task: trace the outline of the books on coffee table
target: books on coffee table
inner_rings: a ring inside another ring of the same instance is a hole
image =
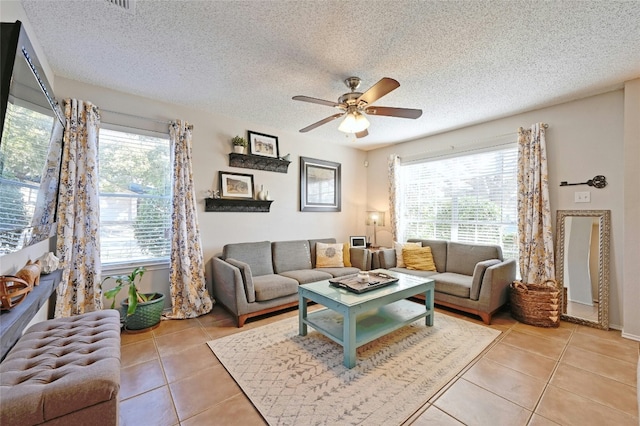
[[[329,282],[332,286],[343,288],[349,291],[360,294],[369,291],[392,284],[398,282],[398,278],[382,273],[369,272],[368,279],[363,281],[359,278],[359,274],[355,274],[337,278],[330,279]]]

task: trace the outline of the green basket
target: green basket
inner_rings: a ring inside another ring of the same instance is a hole
[[[147,302],[138,303],[136,310],[133,315],[127,316],[126,315],[128,304],[126,300],[122,302],[125,314],[124,322],[125,324],[125,328],[129,330],[141,330],[153,327],[161,321],[162,312],[164,308],[164,303],[165,295],[155,292],[156,298]]]

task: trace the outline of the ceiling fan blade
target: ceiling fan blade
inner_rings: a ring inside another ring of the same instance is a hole
[[[331,121],[335,120],[343,115],[343,113],[338,113],[310,125],[300,130],[299,132],[305,133]]]
[[[319,99],[306,96],[295,96],[291,99],[295,100],[313,103],[329,106],[338,108],[342,105],[335,102]]]
[[[364,130],[360,132],[355,133],[357,139],[358,138],[362,138],[367,136],[368,134],[368,132],[366,128],[365,130]]]
[[[386,107],[370,106],[365,109],[365,113],[372,115],[377,115],[395,117],[415,119],[419,118],[422,114],[422,110],[417,109]]]
[[[380,98],[384,96],[394,90],[400,86],[399,82],[395,80],[390,78],[384,77],[374,85],[358,98],[357,103],[364,101],[368,104],[371,104]]]

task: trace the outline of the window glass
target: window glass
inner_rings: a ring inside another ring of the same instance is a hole
[[[439,239],[471,243],[497,244],[502,246],[504,258],[517,258],[517,147],[511,145],[509,148],[417,163],[405,164],[400,167],[399,213],[400,223],[399,235],[404,240],[412,238]]]
[[[101,128],[99,138],[100,230],[101,259],[103,264],[133,263],[168,260],[170,252],[171,207],[171,187],[170,142],[168,137],[157,137]]]

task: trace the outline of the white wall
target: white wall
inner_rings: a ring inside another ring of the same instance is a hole
[[[402,157],[414,156],[418,153],[448,151],[452,153],[466,149],[472,146],[489,145],[511,139],[515,142],[518,127],[530,127],[533,123],[544,122],[550,125],[546,133],[551,205],[552,211],[575,209],[611,209],[612,221],[610,279],[610,326],[622,329],[623,319],[623,278],[622,270],[625,252],[623,232],[624,207],[624,162],[625,154],[623,130],[624,104],[624,90],[619,90],[599,95],[460,129],[426,138],[368,152],[368,203],[370,207],[388,211],[388,187],[386,173],[378,172],[386,167],[389,154],[394,153]],[[583,182],[596,175],[604,175],[609,183],[604,189],[582,186],[559,187],[560,181]],[[574,191],[591,191],[591,203],[578,204],[574,202]],[[381,245],[390,245],[392,241],[389,226],[383,231],[377,233]],[[424,116],[428,120],[428,110]]]
[[[364,166],[365,152],[355,149],[310,139],[298,133],[285,133],[277,129],[230,117],[216,115],[177,105],[164,103],[77,82],[61,78],[56,78],[56,98],[61,99],[71,97],[90,101],[104,110],[117,111],[158,120],[184,119],[194,125],[193,136],[194,180],[199,201],[198,214],[208,282],[211,276],[209,260],[228,243],[269,240],[285,240],[334,237],[339,241],[347,241],[350,235],[361,235],[364,231],[367,180]],[[342,181],[342,212],[315,213],[299,211],[299,156],[309,157],[341,163]],[[206,190],[218,188],[218,174],[221,170],[254,175],[255,185],[263,185],[274,201],[269,213],[232,213],[204,212],[204,199]],[[230,167],[228,154],[232,151],[231,138],[236,135],[246,136],[247,130],[278,136],[280,155],[291,154],[291,163],[286,174],[266,171]],[[101,120],[137,127],[159,127],[167,131],[167,125],[117,115],[104,112]],[[160,289],[168,295],[168,269],[150,271],[143,279],[146,287]]]

